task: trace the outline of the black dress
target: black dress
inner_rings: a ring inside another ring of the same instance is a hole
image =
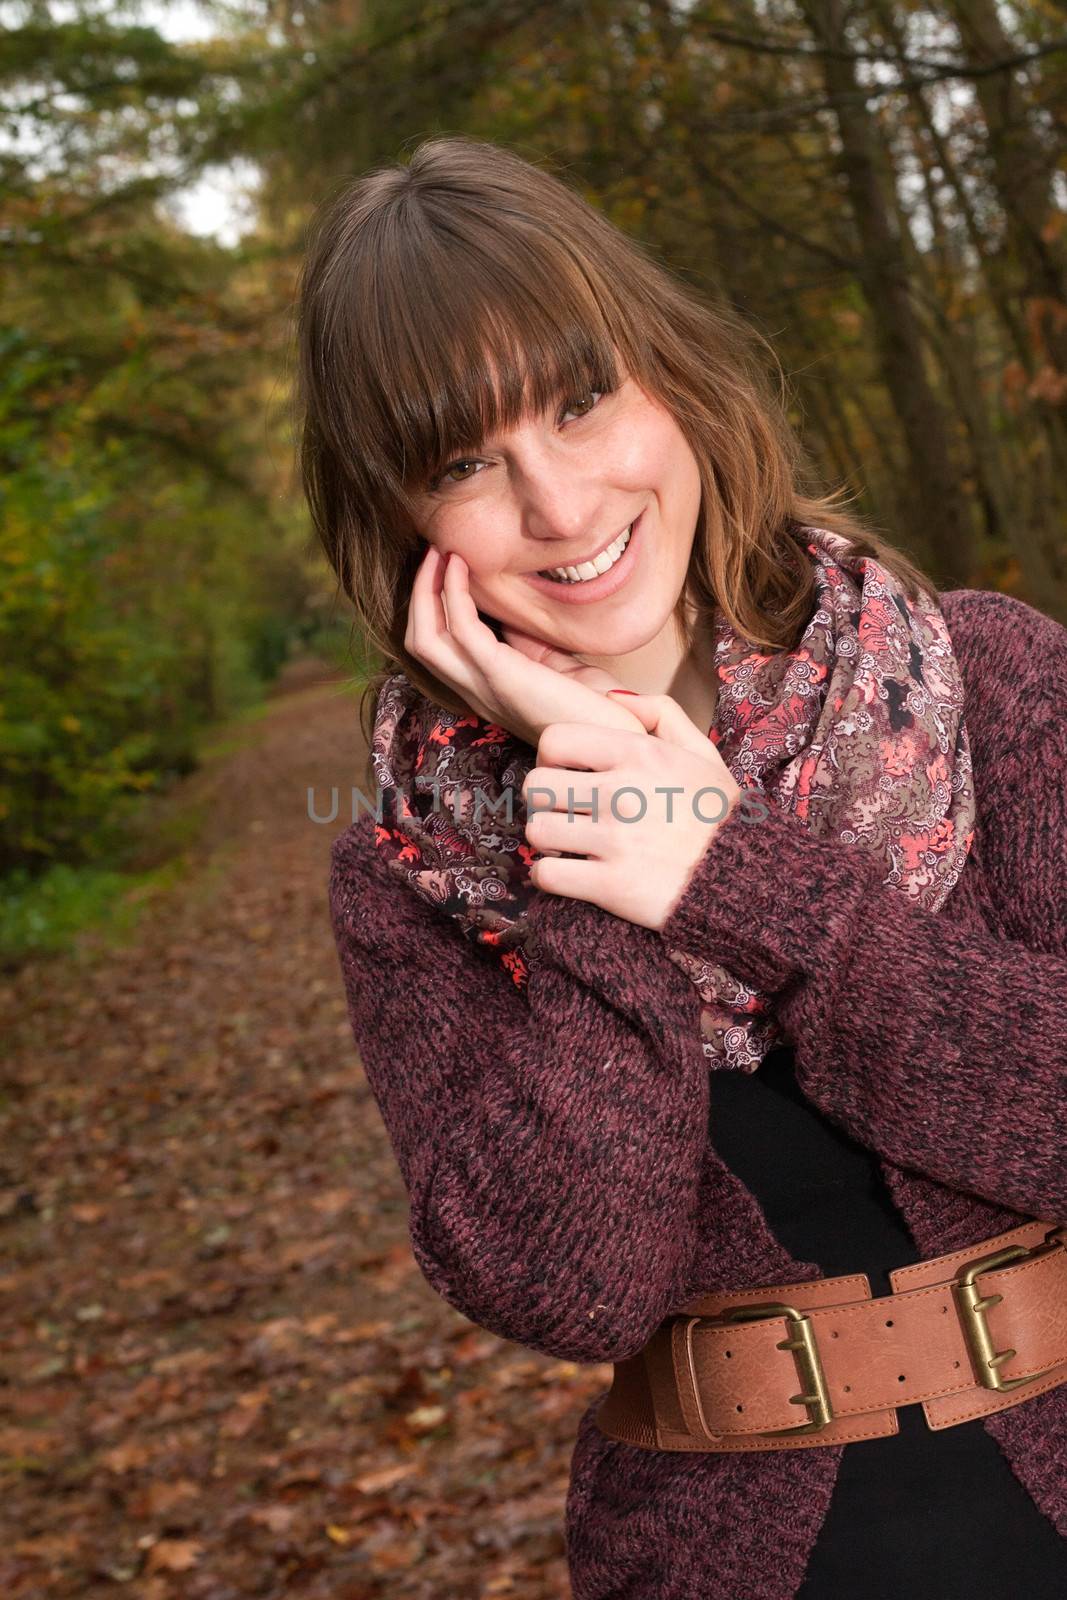
[[[928,1428],[921,1406],[915,1403],[898,1409],[899,1434],[848,1443],[844,1448],[832,1501],[795,1600],[1023,1600],[1064,1600],[1067,1595],[1067,1543],[1032,1500],[979,1418],[937,1432]],[[775,1235],[797,1259],[816,1262],[828,1276],[867,1272],[874,1296],[891,1293],[887,1270],[920,1259],[882,1177],[877,1157],[822,1115],[802,1095],[795,1081],[793,1049],[783,1045],[768,1053],[756,1074],[717,1070],[710,1074],[712,1141],[717,1152],[757,1198]]]

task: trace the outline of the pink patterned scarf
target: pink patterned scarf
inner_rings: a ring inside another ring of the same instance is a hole
[[[862,846],[886,864],[885,882],[928,910],[939,910],[960,876],[974,835],[975,801],[969,743],[963,717],[964,688],[942,613],[925,595],[913,604],[890,571],[829,530],[806,526],[801,532],[814,564],[816,607],[796,650],[769,654],[754,650],[716,612],[713,625],[718,701],[710,736],[740,787],[755,788],[822,837]],[[385,682],[378,697],[370,758],[384,807],[375,842],[403,882],[457,922],[466,937],[495,951],[519,988],[526,984],[537,954],[523,948],[524,909],[538,890],[529,880],[529,866],[539,855],[525,840],[521,783],[537,757],[531,745],[472,714],[462,718],[426,700],[399,671]],[[753,1072],[781,1037],[768,1001],[718,966],[672,947],[667,953],[692,979],[703,1001],[700,1023],[704,1050],[716,1067]]]

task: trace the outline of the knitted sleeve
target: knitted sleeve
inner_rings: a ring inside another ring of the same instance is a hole
[[[882,885],[880,865],[857,847],[818,839],[800,822],[777,811],[761,822],[733,813],[713,838],[659,932],[665,942],[714,960],[776,999],[774,1013],[795,1050],[797,1083],[811,1101],[855,1138],[895,1163],[1028,1216],[1067,1222],[1067,792],[1067,630],[1019,601],[967,591],[967,603],[953,610],[962,634],[963,611],[972,613],[965,658],[984,652],[986,678],[968,680],[968,716],[979,808],[971,869],[982,874],[998,934],[965,929],[953,915],[952,895],[937,914],[913,907],[900,892]]]
[[[699,1039],[699,999],[690,981],[663,953],[657,934],[585,902],[546,894],[535,896],[528,913],[529,948],[538,954],[521,992],[495,956],[466,939],[456,925],[397,881],[372,846],[373,817],[365,817],[333,841],[329,889],[331,916],[353,1033],[408,1191],[412,1251],[430,1285],[464,1315],[497,1335],[563,1359],[589,1363],[617,1360],[640,1349],[678,1298],[694,1245],[697,1187],[708,1117],[707,1067]]]

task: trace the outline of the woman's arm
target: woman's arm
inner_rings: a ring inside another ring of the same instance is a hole
[[[775,999],[774,1012],[795,1051],[798,1084],[810,1100],[858,1140],[898,1164],[1032,1217],[1067,1221],[1067,726],[1061,714],[1018,739],[973,848],[995,854],[997,886],[1012,905],[1011,928],[1027,927],[1028,943],[963,930],[953,918],[953,892],[939,913],[924,912],[881,883],[882,866],[860,848],[817,839],[802,823],[775,810],[765,823],[731,815],[702,858],[659,933],[666,942],[710,959]]]
[[[408,1190],[412,1251],[431,1286],[467,1317],[502,1337],[558,1357],[584,1362],[614,1361],[640,1349],[676,1300],[692,1251],[697,1184],[708,1131],[707,1065],[699,1036],[699,997],[687,976],[664,956],[658,934],[582,901],[535,894],[529,912],[530,939],[540,956],[521,992],[493,954],[480,948],[397,879],[372,846],[374,819],[368,815],[333,841],[330,908],[353,1032]]]

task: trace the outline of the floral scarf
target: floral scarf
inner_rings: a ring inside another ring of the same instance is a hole
[[[752,787],[821,836],[861,846],[885,865],[884,882],[926,910],[939,910],[959,878],[974,836],[975,800],[961,676],[941,610],[924,595],[912,603],[893,574],[832,531],[808,526],[800,531],[814,566],[816,606],[796,650],[762,653],[733,631],[717,609],[713,621],[718,700],[710,737],[742,790]],[[528,874],[539,853],[526,843],[522,779],[536,763],[536,750],[500,726],[432,704],[398,671],[383,684],[377,703],[370,758],[383,805],[375,842],[401,881],[458,923],[465,937],[491,950],[522,989],[538,956],[523,945],[526,906],[538,891]],[[671,947],[666,953],[690,976],[702,999],[700,1025],[704,1051],[717,1067],[752,1072],[781,1037],[768,1000],[717,965]]]

